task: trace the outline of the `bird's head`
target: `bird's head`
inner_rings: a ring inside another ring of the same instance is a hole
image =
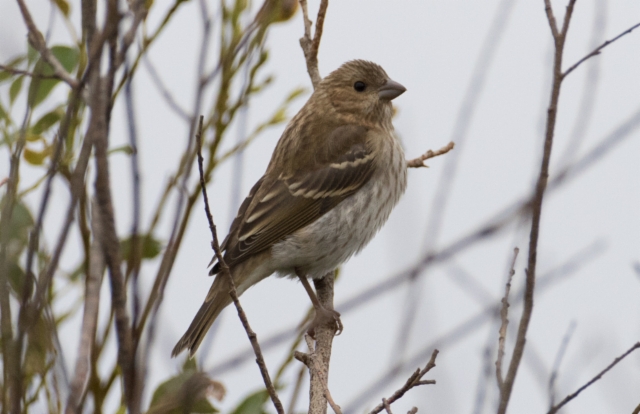
[[[386,123],[391,121],[392,110],[391,101],[406,91],[406,88],[397,82],[393,81],[379,65],[368,61],[360,60],[354,60],[346,63],[331,73],[321,81],[316,91],[329,101],[336,111],[347,116],[363,117],[368,121]]]

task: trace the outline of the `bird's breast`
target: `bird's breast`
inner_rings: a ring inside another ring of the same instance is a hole
[[[392,210],[405,190],[407,181],[407,171],[404,153],[399,141],[391,135],[384,142],[376,160],[377,164],[375,173],[365,185],[317,220],[272,246],[273,268],[282,276],[294,276],[296,266],[310,277],[318,278],[333,270],[367,245],[387,220]]]

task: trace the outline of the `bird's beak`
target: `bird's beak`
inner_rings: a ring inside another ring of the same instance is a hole
[[[401,84],[390,79],[388,79],[385,84],[378,89],[378,94],[379,98],[385,100],[389,100],[389,101],[394,99],[406,91],[406,88]]]

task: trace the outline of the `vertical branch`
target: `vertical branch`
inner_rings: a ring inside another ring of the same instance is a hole
[[[318,414],[325,414],[327,411],[327,404],[326,391],[328,387],[329,370],[333,339],[336,333],[336,324],[322,324],[315,328],[315,346],[312,357],[318,364],[309,367],[310,377],[310,389],[309,394],[310,398],[309,413]],[[332,310],[334,307],[333,301],[335,276],[334,272],[330,272],[320,279],[314,279],[314,284],[320,304],[326,309]]]
[[[86,277],[85,288],[84,307],[79,347],[76,362],[74,376],[72,380],[65,413],[69,414],[82,412],[81,404],[88,385],[90,373],[90,362],[94,347],[99,308],[101,284],[105,265],[100,242],[102,235],[97,205],[95,200],[92,204],[91,226],[93,235],[90,249],[89,270]]]
[[[115,320],[118,345],[118,362],[122,372],[125,400],[130,411],[134,413],[138,411],[132,405],[135,362],[133,354],[132,338],[126,306],[126,293],[123,274],[121,268],[121,261],[120,246],[115,227],[115,222],[110,183],[108,156],[108,137],[107,114],[109,107],[110,90],[105,83],[98,78],[96,83],[97,89],[92,89],[92,121],[96,124],[94,140],[96,169],[95,188],[96,196],[103,234],[101,242],[106,264],[109,270],[112,306],[115,313]]]
[[[320,414],[327,414],[327,399],[324,392],[328,389],[328,382],[330,359],[332,347],[332,342],[337,329],[333,323],[331,326],[320,326],[316,328],[316,341],[313,358],[320,364],[309,365],[310,371],[310,392],[309,413]],[[308,16],[307,0],[300,0],[304,26],[304,35],[299,41],[304,54],[307,68],[313,87],[316,88],[321,79],[318,67],[318,51],[323,31],[323,27],[328,5],[328,0],[321,0],[316,21],[315,35],[311,38],[311,29],[312,23]],[[321,279],[314,280],[317,296],[322,306],[326,309],[333,309],[334,283],[335,277],[334,272],[330,272]]]
[[[502,373],[502,365],[508,325],[508,314],[509,302],[508,302],[512,279],[515,273],[515,264],[519,250],[516,246],[514,249],[514,254],[507,281],[505,288],[505,294],[502,299],[502,305],[500,313],[501,319],[501,325],[499,331],[498,356],[495,364],[496,366],[496,376],[500,392],[502,392],[504,381]]]
[[[569,0],[564,19],[562,29],[559,33],[550,0],[544,0],[547,15],[554,42],[555,49],[553,69],[553,82],[547,116],[543,155],[539,173],[531,206],[531,227],[530,236],[523,311],[518,328],[517,338],[512,357],[502,389],[498,414],[505,414],[508,405],[518,369],[523,354],[526,341],[526,336],[533,309],[536,277],[537,249],[539,237],[543,198],[547,185],[552,147],[556,121],[561,84],[563,79],[562,70],[562,59],[566,36],[576,0]]]

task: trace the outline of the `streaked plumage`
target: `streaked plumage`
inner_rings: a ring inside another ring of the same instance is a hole
[[[346,63],[323,79],[305,105],[289,123],[276,147],[266,172],[254,186],[240,208],[222,245],[225,261],[230,268],[239,293],[273,273],[283,276],[294,276],[296,267],[310,278],[321,277],[341,264],[367,244],[384,223],[406,187],[406,163],[401,145],[393,131],[391,100],[404,92],[404,87],[390,79],[383,69],[374,63],[357,60]],[[216,277],[204,303],[185,334],[172,351],[174,356],[186,348],[193,354],[216,317],[231,301],[226,277]],[[220,268],[217,263],[209,274],[217,274]]]

